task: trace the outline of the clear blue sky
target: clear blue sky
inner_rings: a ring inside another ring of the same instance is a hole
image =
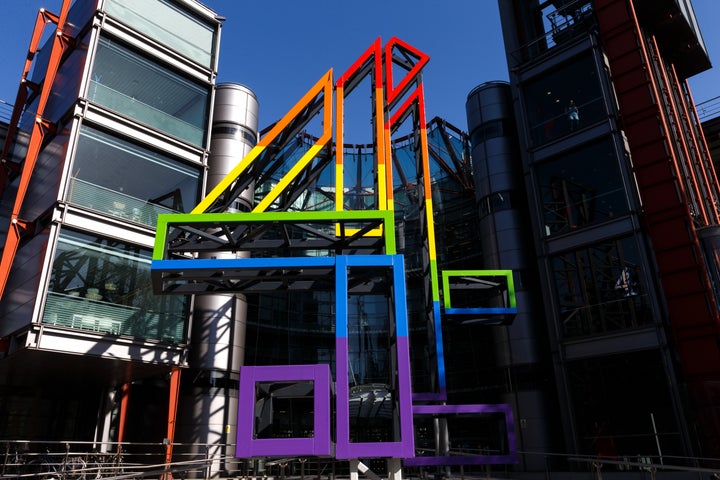
[[[379,36],[386,42],[394,35],[431,56],[424,73],[427,117],[441,116],[462,129],[466,128],[464,105],[468,93],[482,82],[508,79],[496,0],[454,0],[443,3],[431,0],[365,0],[361,2],[329,0],[300,1],[286,0],[267,2],[235,0],[204,0],[205,4],[226,18],[222,32],[218,82],[240,82],[251,88],[259,98],[261,128],[281,117],[329,68],[333,68],[336,79]],[[0,51],[0,100],[13,102],[35,19],[40,6],[57,13],[62,0],[1,0],[3,13],[0,23],[6,41]],[[720,0],[693,0],[698,21],[715,68],[694,77],[689,81],[697,103],[720,96],[720,31],[715,30],[720,14]]]

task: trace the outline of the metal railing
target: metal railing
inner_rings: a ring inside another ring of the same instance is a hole
[[[13,109],[13,104],[0,99],[0,123],[9,124],[11,117]]]
[[[300,480],[332,480],[350,478],[349,461],[318,457],[260,458],[245,459],[234,457],[235,448],[234,444],[133,443],[60,441],[56,442],[13,440],[0,441],[0,479],[49,478],[56,480],[112,480],[148,478],[166,480],[185,478],[207,479],[229,477],[246,480],[285,480],[289,478]],[[603,475],[616,478],[645,480],[666,477],[696,479],[720,478],[720,459],[711,459],[648,455],[600,457],[593,455],[573,455],[542,452],[518,452],[520,461],[518,465],[463,465],[403,468],[403,478],[424,480],[433,477],[468,479],[488,478],[581,478],[589,480],[602,480]],[[450,455],[471,456],[498,453],[485,449],[464,449],[451,449]],[[364,460],[373,472],[382,477],[386,465],[385,459]],[[172,448],[172,462],[165,463],[168,448]]]
[[[720,115],[720,96],[718,96],[705,101],[700,103],[696,104],[696,108],[698,115],[700,121],[703,122],[710,119]]]

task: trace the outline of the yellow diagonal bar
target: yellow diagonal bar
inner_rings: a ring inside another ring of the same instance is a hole
[[[206,211],[212,204],[225,190],[229,188],[249,165],[265,150],[266,146],[257,144],[251,150],[213,189],[190,213],[206,213]]]
[[[324,141],[326,144],[331,136],[332,115],[332,69],[329,69],[314,85],[286,114],[266,135],[262,137],[258,143],[206,196],[190,213],[204,213],[221,194],[232,185],[235,181],[264,150],[302,111],[311,101],[324,91],[324,103],[325,113],[323,125],[324,130],[321,139],[327,137]],[[321,142],[320,138],[317,143]]]
[[[290,169],[282,178],[258,204],[253,210],[253,212],[263,212],[281,195],[284,190],[307,166],[332,139],[332,102],[333,98],[332,93],[332,77],[329,73],[324,81],[317,84],[323,89],[323,131],[321,135],[315,143]]]
[[[282,178],[275,187],[273,187],[259,203],[253,208],[252,212],[264,212],[282,193],[289,184],[315,157],[325,145],[325,144],[316,143],[304,154]]]

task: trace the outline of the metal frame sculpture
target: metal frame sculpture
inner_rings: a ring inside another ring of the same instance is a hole
[[[496,317],[495,323],[508,323],[517,312],[511,271],[448,271],[442,276],[446,302],[441,304],[440,278],[436,251],[428,145],[421,72],[430,57],[394,37],[383,47],[379,37],[333,85],[330,69],[197,206],[190,214],[160,215],[152,264],[154,292],[164,294],[246,293],[283,290],[334,291],[336,376],[331,378],[328,365],[290,365],[241,368],[237,456],[241,457],[307,455],[329,456],[357,463],[359,458],[378,457],[408,460],[407,464],[428,465],[515,463],[517,456],[511,408],[506,405],[447,405],[441,319],[443,315]],[[351,396],[348,384],[348,297],[382,292],[389,299],[390,365],[388,374],[393,420],[391,440],[379,442],[351,441],[349,411]],[[392,135],[406,122],[410,122],[414,138],[420,231],[422,238],[424,308],[435,364],[433,392],[413,392],[411,386],[410,347],[407,315],[405,258],[396,249],[394,206]],[[416,458],[413,415],[438,418],[460,413],[473,415],[504,414],[507,446],[504,454],[450,457],[444,452],[434,456]],[[345,195],[344,134],[345,98],[366,78],[372,84],[372,133],[374,150],[372,204],[353,210]],[[313,384],[313,438],[257,439],[253,415],[259,383],[268,381],[303,382]],[[334,211],[298,211],[297,200],[335,160]],[[508,305],[451,307],[450,289],[477,288],[478,284],[494,288]],[[282,153],[320,113],[322,133],[298,160],[288,166]],[[253,188],[254,206],[247,213],[224,213],[245,190]],[[198,253],[221,252],[248,252],[243,258],[198,259]],[[334,144],[331,133],[333,96],[336,104]],[[505,282],[482,282],[483,277],[500,278]]]

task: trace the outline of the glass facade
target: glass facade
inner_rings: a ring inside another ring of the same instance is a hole
[[[541,77],[528,82],[525,87],[524,99],[530,136],[533,145],[538,146],[577,130],[607,119],[608,115],[598,74],[592,52],[586,52],[584,55],[553,69]]]
[[[636,328],[652,324],[653,317],[650,305],[650,295],[644,281],[648,277],[636,241],[632,236],[585,246],[576,250],[552,257],[552,271],[559,309],[559,318],[563,335],[567,338],[595,335]]]
[[[621,176],[618,155],[613,141],[609,138],[560,155],[537,166],[538,191],[541,192],[545,235],[551,235],[569,232],[629,213],[629,208],[626,187]]]
[[[143,124],[198,146],[203,146],[206,138],[206,130],[211,87],[194,82],[149,59],[112,39],[101,37],[96,52],[87,95],[88,99],[116,112],[127,116]]]
[[[392,441],[396,439],[394,428],[396,394],[392,385],[392,370],[391,339],[388,297],[384,295],[364,295],[348,297],[348,382],[350,394],[350,442],[375,442]]]
[[[188,166],[152,150],[84,124],[80,129],[66,201],[123,219],[155,227],[158,213],[187,212],[197,203],[200,186],[200,168]]]
[[[292,365],[326,363],[330,364],[331,372],[335,372],[334,358],[335,348],[335,335],[333,321],[334,295],[330,292],[291,292],[287,294],[273,294],[247,295],[248,317],[245,364],[256,366],[283,364]]]
[[[568,388],[575,407],[575,426],[580,453],[611,460],[643,463],[658,462],[658,455],[673,464],[683,463],[682,436],[673,410],[669,384],[660,351],[652,350],[600,357],[569,362],[567,366]],[[605,464],[602,472],[625,467]]]
[[[527,42],[511,54],[514,60],[520,62],[530,61],[549,54],[561,49],[579,38],[586,38],[590,30],[595,24],[592,9],[592,2],[585,0],[565,0],[561,2],[547,1],[527,2],[523,0],[514,0],[515,7],[520,17],[517,27],[520,38]]]
[[[314,381],[298,381],[296,382],[257,382],[256,387],[255,407],[257,412],[254,428],[257,439],[285,438],[314,438],[314,413],[313,409]]]
[[[185,320],[187,316],[189,296],[154,296],[150,282],[151,250],[99,236],[64,229],[59,236],[52,268],[43,318],[44,323],[114,335],[125,335],[174,343],[183,343],[185,336]]]
[[[160,42],[201,65],[207,68],[212,68],[214,63],[214,47],[215,33],[213,27],[203,22],[198,18],[182,10],[172,2],[167,0],[105,0],[105,11],[128,25]]]

